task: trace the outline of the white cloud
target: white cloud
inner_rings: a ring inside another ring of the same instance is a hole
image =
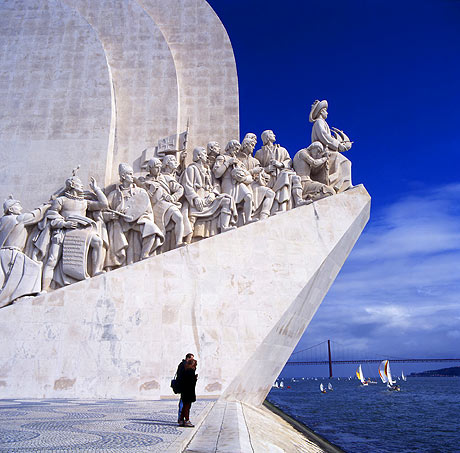
[[[330,338],[350,348],[372,352],[382,351],[395,356],[428,356],[460,354],[458,343],[460,312],[460,202],[460,183],[431,189],[420,195],[411,195],[396,201],[378,212],[371,211],[371,220],[301,341],[297,350]]]

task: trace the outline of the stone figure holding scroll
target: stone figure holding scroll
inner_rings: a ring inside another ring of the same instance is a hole
[[[135,180],[138,185],[146,190],[149,194],[154,214],[154,218],[155,222],[161,230],[166,239],[165,243],[168,250],[183,245],[184,231],[184,225],[183,216],[180,209],[182,204],[178,201],[182,198],[184,191],[182,185],[177,182],[172,173],[162,174],[161,170],[164,165],[158,158],[153,158],[147,162],[147,169],[149,173],[145,176]],[[173,236],[172,241],[169,236]],[[167,250],[163,248],[163,251]]]
[[[0,219],[0,307],[7,305],[19,297],[38,294],[42,288],[41,280],[42,278],[42,263],[33,260],[24,254],[28,233],[27,228],[38,223],[43,219],[50,204],[44,204],[32,211],[23,213],[21,203],[10,196],[3,204],[3,215]]]
[[[241,144],[236,140],[232,140],[227,143],[225,150],[225,154],[218,155],[213,168],[213,172],[216,178],[220,179],[222,191],[232,197],[236,205],[242,204],[243,218],[241,222],[239,218],[238,225],[246,224],[252,221],[252,215],[253,205],[252,203],[253,195],[249,185],[252,181],[251,175],[236,157],[236,153],[240,150]]]
[[[151,256],[164,243],[164,235],[155,222],[149,195],[146,190],[135,185],[134,180],[133,168],[125,163],[120,163],[119,168],[120,182],[113,191],[109,193],[108,198],[109,209],[104,214],[104,219],[107,224],[109,240],[109,248],[104,265],[107,270],[133,263]]]
[[[292,169],[292,162],[287,150],[278,144],[275,144],[276,137],[272,130],[267,130],[262,133],[262,137],[263,146],[255,153],[255,157],[260,163],[265,172],[270,175],[269,186],[275,193],[275,201],[272,209],[272,213],[279,211],[285,211],[293,207],[298,206],[303,204],[302,195],[302,189],[300,179]]]
[[[318,180],[323,180],[327,172],[328,153],[320,142],[317,141],[312,143],[309,147],[298,151],[294,157],[293,162],[294,169],[301,179],[302,189],[302,196],[304,200],[313,201],[335,194],[335,190]]]
[[[67,285],[89,277],[90,273],[88,267],[88,254],[91,249],[91,276],[97,275],[102,272],[103,260],[103,241],[98,233],[98,229],[95,221],[87,216],[87,211],[98,211],[106,209],[108,205],[106,196],[98,186],[94,178],[91,178],[90,187],[97,197],[97,201],[85,199],[83,185],[80,179],[74,175],[66,180],[63,194],[54,199],[46,215],[50,232],[50,242],[48,255],[43,272],[43,290],[48,290],[52,282],[58,287]]]
[[[263,220],[269,216],[275,199],[275,192],[267,186],[271,178],[270,177],[261,166],[260,162],[252,156],[255,147],[257,142],[257,137],[253,133],[248,133],[242,141],[240,151],[235,155],[252,177],[252,181],[250,185],[253,195],[254,217]]]
[[[193,238],[205,238],[234,228],[237,220],[237,213],[234,201],[230,195],[218,193],[212,183],[212,179],[210,170],[207,164],[207,153],[205,148],[201,147],[196,147],[193,152],[193,162],[187,167],[185,172],[182,177],[181,182],[184,187],[184,195],[185,199],[183,203],[182,211],[184,215],[185,229],[185,233],[187,236],[187,242],[191,242]]]
[[[325,99],[321,101],[317,100],[312,105],[309,117],[309,121],[313,123],[311,140],[312,142],[319,141],[328,153],[327,172],[327,178],[321,182],[329,186],[333,187],[336,193],[341,193],[352,186],[351,177],[351,162],[345,157],[341,153],[351,149],[352,143],[342,131],[334,128],[332,133],[326,120],[328,113],[328,103]]]

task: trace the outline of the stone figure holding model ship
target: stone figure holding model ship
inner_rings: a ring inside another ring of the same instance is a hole
[[[312,143],[316,141],[320,142],[328,153],[327,172],[327,177],[323,180],[319,181],[333,188],[337,194],[352,187],[351,176],[351,162],[345,157],[341,153],[351,149],[352,143],[343,131],[332,127],[333,133],[326,121],[328,114],[328,103],[325,99],[321,101],[317,100],[312,105],[309,117],[309,121],[313,123],[312,133],[311,137]]]
[[[67,285],[89,277],[88,266],[88,254],[91,249],[91,276],[101,274],[103,265],[103,241],[98,232],[96,222],[87,216],[87,211],[100,211],[106,209],[108,205],[106,196],[98,186],[94,178],[91,178],[90,187],[97,197],[97,201],[85,199],[83,185],[80,179],[75,176],[75,170],[72,177],[66,180],[63,194],[54,199],[46,215],[50,232],[50,242],[48,256],[43,272],[43,290],[48,290],[52,282],[58,287]]]

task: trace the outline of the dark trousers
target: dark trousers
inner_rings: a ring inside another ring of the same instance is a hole
[[[183,405],[180,417],[181,422],[182,421],[188,421],[189,419],[189,415],[192,402],[183,402]]]

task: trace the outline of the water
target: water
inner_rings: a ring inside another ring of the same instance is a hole
[[[321,381],[326,388],[329,379],[308,380],[297,379],[293,383],[290,378],[284,380],[285,389],[273,388],[268,396],[268,400],[330,441],[349,453],[380,453],[437,452],[441,453],[460,452],[460,378],[409,378],[406,382],[398,381],[402,392],[389,392],[381,382],[363,388],[357,379],[332,379],[333,390],[321,395],[319,388]]]

